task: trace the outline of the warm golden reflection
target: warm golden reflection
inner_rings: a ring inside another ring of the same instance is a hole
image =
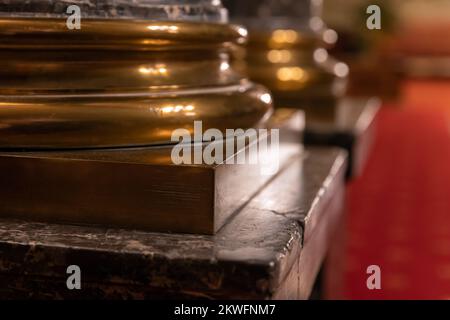
[[[177,33],[179,30],[178,26],[172,25],[150,25],[146,28],[152,31],[159,31],[173,33]]]
[[[291,51],[287,50],[270,50],[267,55],[268,60],[272,63],[276,64],[281,63],[288,63],[290,62],[292,58],[292,54]]]
[[[308,75],[306,71],[303,69],[299,67],[282,67],[284,68],[280,68],[277,72],[277,78],[281,81],[305,81],[308,79]]]
[[[151,67],[147,66],[143,66],[139,68],[139,72],[142,74],[147,75],[151,75],[155,76],[160,75],[167,75],[168,72],[167,67],[165,64],[156,64],[156,65]]]
[[[183,112],[188,111],[192,111],[196,108],[192,105],[167,105],[169,106],[165,106],[159,109],[162,113],[167,114]]]
[[[149,89],[154,91],[161,90],[175,90],[180,89],[180,86],[178,85],[162,85],[158,86],[154,85],[156,86],[150,86],[148,87]]]
[[[281,30],[277,30],[273,31],[271,39],[272,42],[278,44],[292,44],[299,40],[299,33],[294,30],[285,30],[279,29]]]

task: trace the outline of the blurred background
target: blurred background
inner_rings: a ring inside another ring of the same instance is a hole
[[[354,0],[324,0],[324,19],[329,26],[337,31],[340,37],[332,53],[350,65],[350,90],[354,95],[375,93],[383,98],[383,106],[378,116],[378,134],[374,148],[363,174],[349,185],[347,230],[345,244],[336,255],[340,262],[334,266],[328,276],[332,285],[328,291],[329,297],[356,299],[450,299],[450,0],[396,0],[376,1]],[[369,4],[378,4],[382,9],[382,31],[369,31],[365,25],[366,9]],[[366,267],[373,264],[380,265],[382,273],[382,290],[368,290],[366,286]]]

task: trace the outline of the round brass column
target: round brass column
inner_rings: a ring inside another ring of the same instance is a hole
[[[332,30],[327,29],[320,17],[320,1],[301,0],[291,1],[278,1],[254,0],[246,1],[224,0],[225,5],[231,9],[231,19],[244,25],[249,29],[249,44],[247,50],[241,49],[236,51],[236,65],[252,79],[265,85],[273,91],[276,107],[284,107],[299,108],[334,105],[336,101],[345,91],[348,72],[347,65],[330,57],[326,49],[336,41],[337,34]]]
[[[272,108],[271,96],[266,89],[252,83],[232,69],[229,62],[229,52],[234,45],[245,43],[247,33],[244,28],[215,21],[150,20],[82,18],[80,30],[68,30],[66,20],[57,15],[51,18],[6,15],[0,13],[0,149],[54,149],[120,147],[170,144],[172,131],[178,128],[193,130],[194,120],[203,120],[203,129],[245,128],[264,126],[271,114]]]

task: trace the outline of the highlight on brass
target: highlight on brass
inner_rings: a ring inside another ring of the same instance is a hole
[[[215,318],[240,315],[253,319],[303,317],[308,306],[320,313],[320,304],[282,304],[279,300],[442,300],[450,298],[450,184],[450,44],[450,0],[0,0],[0,300],[148,300],[147,314],[156,319]]]

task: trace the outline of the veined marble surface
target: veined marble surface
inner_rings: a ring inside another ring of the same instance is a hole
[[[138,19],[196,21],[226,23],[228,19],[227,11],[221,4],[220,0],[57,0],[0,0],[0,16],[17,17],[27,17],[60,18],[67,17],[67,7],[71,5],[76,5],[80,7],[82,18],[88,18],[113,19]]]

